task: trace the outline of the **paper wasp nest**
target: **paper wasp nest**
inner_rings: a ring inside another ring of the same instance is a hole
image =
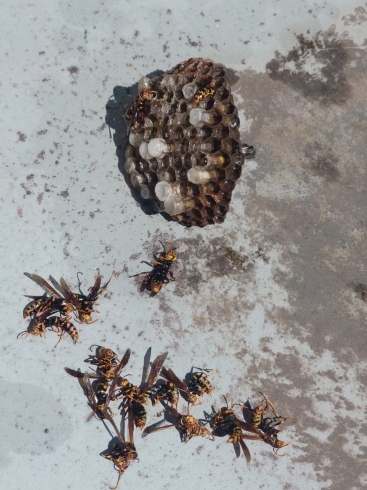
[[[130,177],[132,186],[138,189],[143,199],[151,199],[158,211],[167,213],[184,226],[203,226],[223,222],[227,212],[236,180],[240,177],[245,157],[240,144],[239,127],[240,123],[224,68],[207,59],[193,58],[182,63],[160,76],[152,79],[142,78],[139,83],[138,94],[132,106],[124,113],[129,127],[129,136],[126,148],[126,157],[125,168]]]

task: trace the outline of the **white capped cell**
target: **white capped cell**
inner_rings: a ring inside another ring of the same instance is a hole
[[[169,145],[161,138],[155,138],[151,139],[148,145],[148,151],[152,157],[160,158],[164,156],[166,154],[170,152],[170,145]]]
[[[192,108],[190,112],[190,117],[189,121],[193,126],[200,127],[204,125],[206,121],[205,120],[206,111],[204,109],[200,108]]]
[[[168,182],[165,181],[161,181],[156,184],[155,189],[155,193],[157,198],[161,201],[165,201],[173,195],[173,189],[172,185]]]
[[[204,184],[209,181],[210,181],[211,177],[211,176],[210,172],[199,166],[195,166],[188,170],[187,174],[187,178],[191,183],[198,184]]]
[[[186,208],[185,203],[180,198],[176,196],[173,196],[168,198],[168,199],[164,201],[164,207],[166,212],[171,215],[176,215],[185,212]]]
[[[138,90],[139,94],[142,90],[149,90],[151,85],[151,79],[147,77],[143,77],[139,80],[138,85]]]
[[[129,137],[129,143],[133,146],[138,148],[143,139],[143,135],[139,133],[136,133],[130,132]]]
[[[146,160],[151,160],[153,157],[150,153],[148,149],[148,143],[144,141],[140,144],[139,148],[139,152],[142,158]]]
[[[197,90],[197,85],[194,83],[196,82],[190,82],[183,86],[182,91],[184,96],[187,100],[191,100],[194,96]]]

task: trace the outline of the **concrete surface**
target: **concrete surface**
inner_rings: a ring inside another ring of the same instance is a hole
[[[122,355],[128,346],[134,351],[127,370],[138,383],[146,350],[152,346],[152,356],[169,350],[168,365],[183,376],[194,365],[216,369],[213,396],[194,409],[195,414],[223,405],[223,394],[230,400],[260,402],[259,390],[268,394],[282,415],[293,417],[296,422],[286,428],[281,438],[292,443],[278,459],[267,445],[249,441],[252,464],[236,458],[231,446],[219,437],[212,443],[202,438],[182,445],[175,430],[167,430],[142,440],[136,432],[136,444],[140,459],[124,474],[120,488],[221,489],[306,489],[358,490],[367,487],[366,388],[367,375],[366,334],[367,303],[357,284],[367,284],[366,143],[367,118],[366,55],[367,4],[360,1],[306,2],[212,2],[204,7],[193,1],[170,2],[96,1],[67,3],[47,0],[34,3],[2,1],[1,32],[1,195],[2,261],[1,272],[2,313],[0,434],[0,484],[8,490],[31,489],[105,489],[115,484],[117,473],[99,454],[106,449],[111,438],[101,422],[89,419],[90,411],[77,382],[65,374],[63,367],[83,368],[90,344],[105,344]],[[130,86],[148,72],[167,69],[192,56],[207,57],[226,65],[241,115],[243,140],[257,148],[257,159],[248,163],[233,195],[231,208],[224,225],[188,230],[159,216],[142,213],[117,167],[116,148],[105,123],[105,107],[116,86]],[[26,294],[40,294],[40,289],[21,273],[25,271],[65,278],[76,287],[76,273],[82,270],[85,290],[92,282],[97,267],[107,278],[114,268],[117,273],[99,307],[98,324],[78,326],[81,339],[75,347],[68,337],[54,350],[55,337],[16,339],[16,335],[28,326],[22,315]],[[176,271],[181,282],[170,285],[155,298],[139,293],[139,279],[130,279],[160,247],[158,240],[172,241],[182,248]],[[148,424],[159,420],[159,409],[150,412]],[[259,246],[270,260],[255,256]]]

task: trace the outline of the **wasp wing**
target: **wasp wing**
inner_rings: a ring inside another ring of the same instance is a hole
[[[143,438],[152,433],[155,432],[176,426],[174,424],[170,424],[163,426],[159,426],[165,421],[163,420],[162,420],[145,428],[142,434],[142,436]]]
[[[24,275],[29,278],[35,282],[47,293],[56,296],[56,297],[61,298],[62,297],[58,291],[57,291],[48,284],[43,278],[36,274],[32,274],[25,272],[24,271]]]
[[[190,392],[187,385],[183,381],[179,379],[177,375],[169,368],[168,369],[163,366],[161,370],[163,377],[170,381],[178,388],[186,393],[186,394],[190,395]]]
[[[249,450],[247,446],[243,440],[244,439],[240,439],[239,442],[241,446],[243,452],[246,459],[247,463],[250,463],[251,459],[251,455]]]
[[[116,385],[117,385],[118,379],[119,374],[123,368],[128,362],[131,354],[131,350],[127,349],[120,363],[117,367],[115,371],[115,376],[110,386],[106,400],[105,406],[108,407],[109,403],[111,400],[114,394]]]
[[[153,361],[151,369],[148,377],[147,382],[146,390],[150,389],[152,387],[156,380],[160,372],[164,362],[168,354],[168,352],[167,351],[160,355]]]
[[[64,367],[65,371],[70,375],[79,379],[85,378],[84,377],[85,373],[66,367]],[[96,379],[102,379],[101,376],[98,375],[93,373],[88,373],[89,378]]]

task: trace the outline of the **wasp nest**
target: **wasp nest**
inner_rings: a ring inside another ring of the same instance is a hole
[[[175,220],[185,226],[203,226],[223,222],[228,210],[236,180],[240,177],[245,157],[240,142],[239,128],[240,122],[227,79],[224,68],[208,59],[194,58],[181,63],[162,75],[152,79],[142,78],[139,83],[137,96],[133,104],[124,114],[129,126],[129,136],[125,154],[126,158],[125,168],[130,177],[132,186],[138,189],[143,199],[150,199],[158,211],[168,213]],[[249,154],[254,149],[246,145]]]

